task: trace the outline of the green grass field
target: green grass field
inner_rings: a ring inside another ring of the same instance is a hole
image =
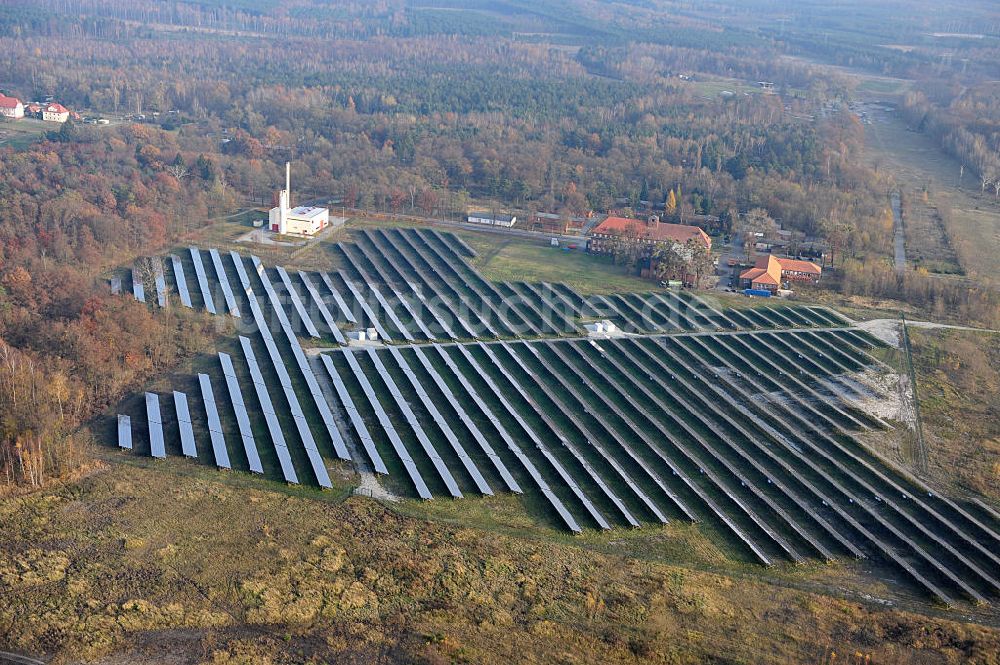
[[[16,121],[0,120],[0,147],[11,147],[15,149],[22,149],[40,138],[44,133],[58,129],[58,125],[31,118],[24,118]]]
[[[627,274],[625,268],[615,265],[609,258],[590,255],[578,250],[569,251],[519,240],[484,236],[462,236],[480,254],[470,262],[487,279],[495,281],[563,282],[581,294],[641,291],[647,291],[653,286],[653,282]]]

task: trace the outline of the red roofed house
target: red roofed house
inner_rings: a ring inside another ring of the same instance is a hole
[[[623,236],[633,238],[638,242],[646,243],[651,247],[667,243],[675,243],[683,246],[689,241],[702,242],[707,249],[711,250],[711,239],[700,227],[694,226],[662,223],[655,219],[649,222],[619,217],[608,217],[591,231],[588,241],[588,250],[593,253],[602,254],[613,253],[613,239]]]
[[[771,254],[759,258],[754,267],[747,270],[740,274],[740,283],[743,288],[760,289],[774,291],[781,288],[782,282],[805,281],[815,283],[819,281],[822,271],[821,267],[814,263],[801,260],[775,257]]]
[[[24,117],[24,107],[19,99],[12,97],[8,97],[0,93],[0,116],[13,119],[19,119]]]
[[[70,115],[70,111],[60,104],[54,102],[45,105],[42,110],[42,118],[46,121],[61,123],[66,123]]]

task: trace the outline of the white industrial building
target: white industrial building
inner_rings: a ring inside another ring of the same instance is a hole
[[[330,222],[328,208],[307,206],[291,207],[290,176],[290,163],[286,163],[286,188],[279,192],[278,206],[269,210],[269,229],[273,232],[284,235],[313,236],[328,226]]]
[[[513,227],[517,220],[515,215],[489,213],[490,212],[473,212],[468,214],[467,218],[468,222],[496,226],[506,227],[508,228]]]

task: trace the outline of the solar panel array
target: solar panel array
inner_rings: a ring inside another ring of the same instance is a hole
[[[120,448],[131,450],[133,446],[132,437],[131,419],[130,416],[119,414],[117,418],[118,431],[118,444]]]
[[[455,433],[435,405],[433,401],[424,389],[421,382],[397,348],[390,347],[390,353],[397,366],[403,373],[412,389],[418,396],[421,403],[430,415],[434,423],[448,442],[453,451],[466,471],[472,478],[480,492],[485,495],[494,495],[492,490],[483,476],[465,450]],[[420,428],[419,424],[410,410],[408,420],[413,428]],[[378,355],[371,350],[370,354],[374,361],[381,365]],[[428,448],[433,449],[433,445],[428,440],[425,446],[425,452]],[[397,398],[402,400],[401,407],[407,403],[401,395]],[[386,372],[383,365],[382,371]],[[428,438],[423,434],[424,439]]]
[[[357,318],[352,310],[335,287],[327,273],[320,273],[320,277],[331,293],[334,300],[346,321],[353,324],[357,324]]]
[[[322,338],[319,333],[289,276],[283,267],[277,266],[276,271],[287,291],[295,311],[311,337],[316,338]]]
[[[252,284],[241,256],[230,254],[261,339],[239,338],[256,398],[285,481],[299,483],[282,420],[291,419],[319,487],[332,487],[325,464],[265,312],[273,312],[338,458],[351,459],[330,404],[337,404],[360,451],[379,475],[401,469],[416,496],[492,494],[496,487],[520,494],[519,476],[528,479],[559,522],[571,531],[683,520],[708,522],[753,560],[765,565],[849,556],[878,559],[941,602],[951,605],[960,597],[983,603],[1000,596],[1000,537],[995,516],[941,496],[919,481],[888,467],[854,439],[858,433],[888,428],[889,424],[859,407],[860,400],[884,399],[885,391],[862,373],[880,362],[870,354],[877,344],[829,309],[778,304],[744,310],[720,310],[687,292],[615,294],[584,298],[562,284],[486,281],[467,261],[475,252],[439,231],[381,229],[359,233],[355,244],[340,246],[346,269],[333,275],[274,270],[289,296],[283,303],[260,259],[250,256],[260,284]],[[348,344],[332,308],[349,324],[376,329],[384,342],[453,342],[326,349],[318,357],[333,385],[325,394],[292,327],[290,316],[302,321],[306,334],[320,340],[319,319],[339,344]],[[239,379],[230,356],[218,354],[250,470],[263,472]],[[222,423],[208,374],[198,375],[216,466],[231,468]],[[580,317],[608,318],[642,335],[606,339],[582,338]],[[192,420],[185,393],[173,392],[183,454],[197,456]],[[145,394],[151,454],[166,456],[158,395]],[[209,251],[230,313],[237,316],[240,308],[217,250]],[[131,419],[118,418],[119,447],[132,447]],[[195,247],[191,258],[208,308],[208,282]],[[263,371],[253,348],[262,342],[273,370]],[[172,257],[182,303],[186,294],[179,259]],[[273,403],[275,383],[281,387],[288,409]],[[266,311],[256,294],[262,288],[270,307]],[[464,343],[460,340],[491,337],[497,341]]]
[[[219,352],[219,357],[231,402],[236,418],[240,435],[251,472],[260,474],[264,472],[254,438],[251,424],[235,369],[231,357],[227,353]]]
[[[355,433],[360,440],[369,460],[372,464],[376,473],[387,474],[388,470],[378,451],[364,419],[360,414],[351,397],[348,390],[328,355],[322,355],[321,358],[324,365],[334,386],[336,392],[342,406],[347,413]]]
[[[207,374],[199,373],[198,377],[207,419],[207,423],[215,460],[218,467],[230,470],[231,466],[221,421],[218,411],[210,378]]]
[[[197,248],[191,247],[189,249],[205,308],[209,313],[213,314],[217,313],[207,276],[201,259],[200,252]]]
[[[272,286],[264,268],[257,257],[251,257],[284,334],[304,380],[336,453],[339,458],[349,461],[350,457],[342,437],[337,427],[325,396],[317,381],[307,358],[300,345],[278,297]],[[286,381],[287,373],[273,340],[266,328],[262,328],[261,333],[269,350],[276,369],[283,379],[282,384],[291,403],[294,398],[294,392],[291,388],[290,380]],[[322,463],[310,433],[307,443],[304,437],[304,443],[318,474],[325,474],[325,467],[321,470]],[[301,421],[296,420],[300,427],[306,424],[303,416]]]
[[[363,409],[372,415],[423,499],[429,476],[420,477],[422,461],[474,476],[466,462],[481,474],[483,465],[462,452],[476,440],[461,414],[467,404],[478,411],[490,430],[483,438],[505,440],[508,454],[522,461],[567,528],[582,528],[581,516],[597,527],[681,519],[713,522],[744,546],[748,555],[764,565],[848,556],[880,558],[941,602],[955,603],[955,592],[979,603],[998,594],[997,558],[988,544],[1000,542],[995,530],[959,506],[884,468],[879,460],[844,442],[860,431],[882,426],[843,397],[820,388],[842,375],[873,365],[870,340],[847,330],[784,330],[726,334],[653,336],[607,340],[546,341],[372,349],[340,353],[366,400]],[[878,395],[878,386],[858,386],[854,396]],[[352,403],[348,410],[364,426],[362,406]],[[449,394],[452,380],[464,391],[461,399]],[[331,377],[337,376],[333,358],[323,356]],[[439,365],[447,368],[450,378],[435,380]],[[445,387],[436,398],[427,393],[428,386]],[[488,391],[489,399],[482,398],[473,380]],[[367,369],[355,358],[358,353],[369,359]],[[385,383],[386,392],[375,390],[375,382]],[[518,440],[534,444],[524,450]],[[454,494],[438,473],[446,492]],[[343,384],[338,391],[351,398]],[[784,384],[779,390],[769,380]]]
[[[218,250],[212,247],[209,251],[216,275],[223,293],[227,308],[231,316],[235,318],[241,318],[241,314],[227,275],[222,259]]]
[[[282,474],[286,482],[292,484],[298,484],[299,482],[275,409],[271,401],[269,391],[255,357],[250,339],[240,335],[239,340],[241,344],[246,362],[251,376],[251,381],[256,392],[260,409],[264,417],[273,446],[280,465]]]
[[[149,432],[151,456],[157,458],[165,458],[166,456],[161,414],[158,394],[146,392],[145,395],[147,418]]]
[[[308,294],[324,322],[337,342],[343,344],[347,344],[347,341],[340,329],[335,318],[330,311],[316,287],[310,278],[305,272],[299,271],[298,276],[306,288]]]
[[[183,455],[187,457],[193,458],[197,457],[197,452],[192,422],[186,394],[178,391],[173,391],[173,396],[175,404],[176,415],[178,423]]]
[[[380,322],[377,315],[363,296],[360,291],[348,277],[342,273],[340,273],[342,280],[345,284],[350,292],[356,305],[361,309],[371,326],[375,329],[379,336],[384,341],[391,341],[392,339],[389,334]]]
[[[384,433],[389,440],[397,456],[403,465],[419,497],[423,499],[431,499],[432,496],[413,459],[378,399],[374,390],[357,361],[353,353],[344,353],[346,361],[366,396]]]
[[[170,258],[178,293],[183,306],[189,308],[193,307],[185,276],[183,265],[179,257],[171,254]]]

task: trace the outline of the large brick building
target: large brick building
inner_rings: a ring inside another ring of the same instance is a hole
[[[773,291],[780,289],[783,282],[808,282],[815,283],[819,281],[822,271],[821,267],[814,263],[807,261],[785,258],[779,258],[769,254],[758,259],[755,266],[740,274],[740,284],[742,288],[759,289]]]
[[[655,218],[650,222],[618,217],[609,217],[591,231],[588,237],[588,251],[598,254],[612,254],[616,239],[623,237],[648,245],[652,251],[655,246],[669,243],[683,246],[692,241],[704,244],[706,249],[711,249],[711,238],[699,227],[658,222]]]

